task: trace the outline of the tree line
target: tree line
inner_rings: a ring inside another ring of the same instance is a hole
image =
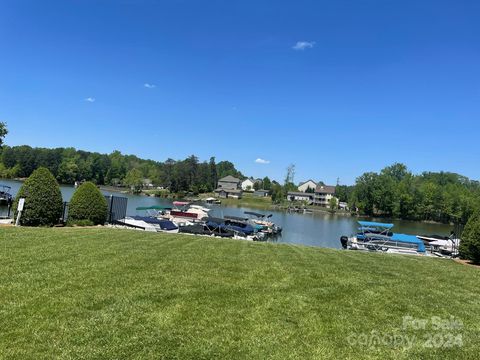
[[[222,161],[217,163],[214,157],[202,162],[194,154],[181,161],[169,159],[164,162],[141,159],[133,155],[125,155],[117,151],[107,154],[77,150],[73,148],[34,148],[26,145],[22,146],[3,146],[0,150],[0,177],[7,178],[25,178],[30,176],[34,170],[40,167],[46,167],[51,171],[59,183],[68,184],[73,184],[77,181],[91,181],[98,185],[127,186],[137,188],[142,186],[144,179],[149,179],[153,185],[166,187],[172,192],[192,192],[197,193],[213,191],[216,187],[218,179],[228,175],[244,179],[243,174],[235,168],[234,164],[228,161]]]
[[[139,190],[147,178],[154,186],[162,186],[174,193],[183,192],[203,193],[212,191],[216,188],[218,179],[230,175],[242,179],[246,177],[229,161],[216,162],[214,157],[202,162],[194,155],[179,161],[171,159],[161,162],[141,159],[133,155],[125,155],[117,151],[107,154],[77,150],[73,148],[34,148],[25,146],[4,146],[0,148],[0,178],[27,178],[36,168],[47,167],[59,183],[72,184],[76,181],[91,181],[98,185],[128,186]],[[379,172],[367,172],[356,179],[355,185],[351,186],[340,185],[336,187],[336,197],[342,202],[347,202],[352,210],[362,215],[448,223],[466,223],[468,219],[476,210],[480,212],[480,183],[461,175],[448,172],[425,172],[415,176],[405,165],[397,163],[387,167]],[[273,202],[278,203],[285,201],[288,191],[298,190],[292,181],[295,170],[294,166],[290,166],[283,186],[267,177],[255,184],[254,189],[262,188],[270,191]],[[0,130],[6,133],[6,129],[0,126]]]
[[[383,169],[379,173],[371,172],[365,173],[356,179],[356,184],[352,187],[337,187],[337,195],[341,201],[347,201],[352,209],[358,209],[358,213],[370,216],[381,216],[413,220],[432,221],[447,223],[465,223],[474,212],[480,210],[480,183],[458,174],[447,172],[424,172],[418,175],[412,174],[404,164],[397,163]]]

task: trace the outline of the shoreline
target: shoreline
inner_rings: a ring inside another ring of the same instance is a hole
[[[220,199],[223,206],[244,207],[267,211],[282,211],[287,212],[287,206],[279,204],[278,205],[271,203],[271,198],[255,197],[247,195],[240,199]],[[361,219],[377,219],[381,221],[407,221],[425,224],[454,226],[456,224],[450,223],[445,223],[429,220],[421,220],[397,218],[391,218],[380,216],[369,216],[357,214],[353,214],[349,212],[339,211],[332,212],[328,209],[324,208],[318,208],[309,206],[305,208],[315,213],[337,215],[345,217],[353,217]],[[188,195],[180,197],[180,194],[170,193],[166,196],[156,196],[153,192],[155,190],[143,190],[139,193],[133,193],[127,189],[129,188],[107,185],[97,185],[100,190],[122,194],[156,198],[173,200],[180,199],[185,199],[195,203],[195,201]],[[206,197],[215,197],[213,193],[205,193],[203,194],[198,194],[195,200],[203,201]],[[0,180],[6,180],[20,182],[24,182],[27,178],[0,178]],[[74,187],[74,184],[58,184],[61,186]],[[251,202],[247,200],[251,198]],[[149,191],[153,193],[148,193]]]

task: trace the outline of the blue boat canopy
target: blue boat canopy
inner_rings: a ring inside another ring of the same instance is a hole
[[[416,244],[417,246],[417,251],[420,252],[424,252],[426,251],[424,243],[415,236],[413,235],[394,233],[391,238],[393,241],[397,241],[399,242]]]
[[[386,229],[390,229],[394,227],[394,224],[384,223],[375,222],[363,221],[358,221],[359,224],[363,227],[377,227]]]

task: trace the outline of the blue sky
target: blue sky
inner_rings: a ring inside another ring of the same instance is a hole
[[[215,155],[218,160],[231,160],[246,175],[282,178],[289,163],[296,164],[296,180],[312,179],[350,184],[364,171],[376,171],[394,162],[405,162],[413,172],[445,170],[480,179],[480,40],[480,1],[391,1],[387,0],[283,1],[100,1],[19,1],[2,2],[0,6],[0,121],[7,121],[10,131],[6,144],[49,147],[70,146],[90,151],[109,152],[115,149],[154,160],[179,159],[194,153],[203,160]],[[266,160],[264,164],[255,163],[256,158]]]

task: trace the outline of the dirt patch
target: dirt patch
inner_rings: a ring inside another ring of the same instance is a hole
[[[480,268],[480,264],[475,264],[473,263],[469,260],[460,259],[457,258],[453,260],[464,265]]]

